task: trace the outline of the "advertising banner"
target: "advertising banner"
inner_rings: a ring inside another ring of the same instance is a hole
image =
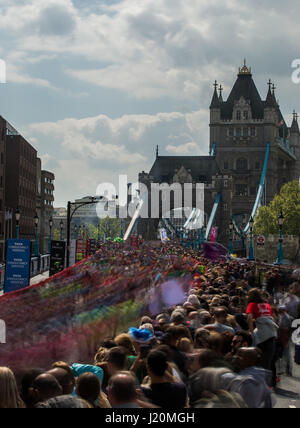
[[[64,270],[65,266],[65,257],[66,245],[65,241],[52,241],[51,243],[50,264],[50,276],[52,276]]]
[[[97,243],[96,239],[90,239],[90,254],[95,254],[97,250]]]
[[[30,283],[30,272],[31,250],[31,241],[27,240],[9,239],[6,245],[6,262],[5,279],[4,292],[6,293],[19,290],[28,287]]]
[[[76,262],[78,262],[86,258],[87,254],[87,240],[83,239],[79,239],[78,241],[77,239],[76,250]]]

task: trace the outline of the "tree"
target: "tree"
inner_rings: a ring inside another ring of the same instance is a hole
[[[121,224],[119,219],[115,218],[106,217],[106,218],[100,220],[100,234],[101,238],[105,235],[110,238],[113,239],[120,236],[121,232]]]
[[[292,181],[283,186],[278,196],[277,194],[268,206],[260,208],[256,217],[254,226],[256,234],[278,234],[278,217],[281,211],[283,212],[285,219],[283,227],[283,233],[286,235],[295,235],[300,237],[300,185],[298,181]]]

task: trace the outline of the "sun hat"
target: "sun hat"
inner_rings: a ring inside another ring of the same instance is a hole
[[[153,337],[153,335],[149,330],[145,329],[138,329],[133,327],[131,328],[130,328],[128,333],[133,340],[138,343],[149,343]]]

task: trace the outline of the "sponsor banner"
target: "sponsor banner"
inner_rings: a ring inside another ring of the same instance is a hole
[[[80,261],[87,257],[87,240],[83,239],[79,239],[78,241],[77,239],[76,250],[76,262]]]
[[[27,240],[9,239],[6,245],[6,262],[5,279],[4,292],[6,293],[19,290],[28,287],[30,283],[30,272],[31,250],[31,241]]]
[[[52,276],[64,270],[65,266],[65,259],[66,245],[65,241],[53,241],[51,242],[50,263],[50,276]]]

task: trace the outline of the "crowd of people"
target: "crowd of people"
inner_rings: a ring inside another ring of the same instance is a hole
[[[243,260],[211,261],[194,251],[170,244],[154,250],[162,254],[178,256],[188,260],[193,269],[193,274],[181,302],[169,307],[160,308],[158,313],[146,311],[134,326],[100,342],[94,358],[88,361],[54,361],[48,368],[31,367],[16,372],[7,367],[0,367],[0,408],[153,408],[170,409],[199,408],[274,408],[276,388],[282,374],[292,376],[293,362],[300,364],[297,347],[291,342],[293,321],[300,318],[300,275],[277,267],[254,263]],[[149,266],[148,257],[144,256],[140,265]],[[159,277],[155,274],[155,281],[159,282]],[[177,269],[181,275],[182,265]]]

